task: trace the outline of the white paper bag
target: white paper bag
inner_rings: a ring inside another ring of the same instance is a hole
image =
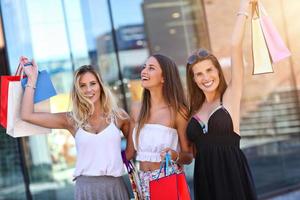
[[[19,137],[35,135],[40,134],[47,134],[51,132],[51,129],[46,128],[35,125],[21,120],[20,115],[21,103],[23,94],[23,90],[20,81],[13,81],[9,83],[8,97],[7,120],[7,126],[6,133],[11,136],[14,137]],[[41,102],[34,104],[34,111],[37,112],[50,112],[50,103],[49,99]]]

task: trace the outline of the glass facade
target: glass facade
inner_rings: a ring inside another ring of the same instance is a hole
[[[20,152],[18,146],[18,140],[5,136],[5,130],[1,128],[0,131],[0,144],[1,148],[0,155],[0,193],[0,199],[26,199],[26,193],[25,182],[23,178],[22,169],[23,166]]]
[[[130,110],[131,102],[140,100],[142,89],[140,85],[140,67],[150,54],[159,53],[167,55],[174,59],[178,65],[182,81],[185,82],[185,60],[193,50],[202,47],[215,50],[210,41],[213,34],[209,33],[207,17],[204,7],[212,8],[210,3],[206,6],[202,0],[46,0],[42,1],[32,0],[0,0],[3,33],[5,39],[4,46],[8,65],[7,70],[1,70],[1,74],[10,71],[12,75],[16,70],[19,56],[24,55],[35,59],[41,69],[46,69],[50,74],[58,95],[51,99],[51,112],[58,112],[70,110],[69,94],[72,84],[73,71],[82,65],[93,64],[99,71],[103,79],[118,98],[119,102],[126,110]],[[295,76],[295,72],[288,71],[284,74],[279,69],[268,78],[254,78],[250,75],[246,77],[247,86],[242,108],[242,116],[241,133],[243,137],[241,145],[250,163],[259,195],[263,196],[283,188],[300,184],[300,136],[300,122],[299,95],[297,84],[289,79],[290,75]],[[5,129],[0,129],[0,199],[34,199],[73,199],[74,182],[72,180],[72,175],[76,158],[76,152],[73,138],[66,130],[52,130],[51,134],[26,137],[21,139],[15,139],[5,135]],[[280,76],[280,81],[275,82],[281,86],[271,85],[265,96],[260,96],[255,93],[263,82],[272,81]],[[193,163],[185,168],[188,181],[192,190]],[[221,63],[224,67],[226,77],[228,72],[226,58]],[[284,63],[289,67],[292,63]]]

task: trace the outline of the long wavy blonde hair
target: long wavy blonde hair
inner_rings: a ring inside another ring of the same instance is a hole
[[[71,112],[71,117],[75,124],[75,128],[86,128],[89,126],[88,121],[90,117],[94,112],[94,105],[89,99],[84,96],[82,91],[80,88],[79,83],[81,76],[87,73],[92,73],[96,78],[100,86],[100,102],[101,108],[107,118],[112,117],[116,117],[122,119],[127,118],[121,113],[123,113],[122,109],[119,109],[116,101],[114,97],[108,88],[104,85],[102,80],[100,76],[93,66],[89,65],[84,65],[77,69],[74,76],[73,85],[71,96],[73,108]]]

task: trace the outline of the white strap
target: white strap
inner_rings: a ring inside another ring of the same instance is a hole
[[[268,16],[268,15],[264,7],[260,1],[258,1],[257,4],[260,14],[260,15],[267,16]]]

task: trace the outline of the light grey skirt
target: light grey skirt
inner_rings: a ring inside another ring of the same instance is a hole
[[[129,200],[129,194],[123,179],[122,177],[102,176],[80,176],[76,178],[75,189],[75,199],[78,200]]]

